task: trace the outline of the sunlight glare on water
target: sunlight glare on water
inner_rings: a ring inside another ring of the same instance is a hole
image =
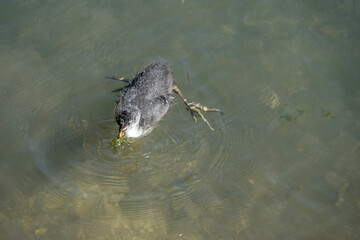
[[[193,1],[185,0],[163,1],[119,1],[109,0],[51,1],[28,0],[10,1],[0,2],[0,112],[2,117],[0,127],[0,236],[4,239],[330,239],[358,239],[360,232],[358,224],[359,215],[360,91],[360,53],[359,2],[354,0],[336,1]],[[116,148],[113,143],[118,129],[114,119],[114,105],[120,95],[115,90],[126,84],[105,78],[113,76],[130,78],[149,62],[164,60],[170,63],[176,83],[188,100],[221,109],[225,114],[204,113],[216,131],[211,131],[203,121],[194,122],[180,98],[175,97],[164,119],[147,135],[138,139],[129,139]]]

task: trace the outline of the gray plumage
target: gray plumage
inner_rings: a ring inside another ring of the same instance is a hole
[[[145,131],[162,119],[162,118],[166,113],[169,107],[170,102],[173,98],[172,94],[173,78],[169,67],[167,63],[157,62],[147,66],[132,79],[128,86],[125,87],[120,97],[120,100],[115,109],[116,121],[120,128],[125,131],[125,134],[130,137],[138,137]]]

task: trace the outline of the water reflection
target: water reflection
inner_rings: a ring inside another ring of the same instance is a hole
[[[223,2],[165,1],[145,2],[101,1],[84,0],[76,3],[71,2],[3,1],[1,9],[0,70],[1,75],[0,88],[1,135],[0,144],[0,234],[5,239],[278,239],[298,238],[356,239],[358,235],[358,207],[359,105],[359,27],[357,23],[359,12],[356,1],[331,2],[327,1],[307,2],[227,1]],[[117,130],[113,114],[114,103],[119,96],[111,91],[122,86],[104,77],[112,75],[130,77],[149,61],[167,59],[171,64],[176,82],[188,99],[220,108],[225,112],[224,116],[208,113],[206,117],[215,129],[214,133],[202,122],[194,123],[180,99],[175,99],[166,117],[150,134],[114,150],[111,143]]]

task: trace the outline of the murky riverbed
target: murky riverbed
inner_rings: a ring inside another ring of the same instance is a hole
[[[74,1],[5,0],[0,3],[0,134],[0,234],[3,239],[359,239],[360,195],[359,166],[360,146],[360,52],[359,1],[192,1],[188,0],[150,1],[81,0]],[[167,115],[151,133],[139,139],[133,139],[115,152],[111,144],[117,132],[113,109],[119,93],[111,92],[125,84],[110,80],[106,76],[131,77],[147,63],[155,60],[167,60],[171,65],[176,82],[189,100],[222,109],[225,114],[207,113],[206,117],[215,129],[214,133],[201,121],[195,124],[179,98],[175,98]]]

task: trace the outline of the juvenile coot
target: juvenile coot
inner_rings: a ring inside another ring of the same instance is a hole
[[[174,91],[181,97],[196,122],[198,115],[207,123],[211,130],[214,130],[209,123],[204,117],[200,110],[208,112],[211,111],[220,112],[220,109],[211,109],[196,103],[189,103],[178,88],[174,85],[171,71],[168,64],[164,62],[157,62],[149,65],[136,75],[123,90],[120,100],[115,109],[116,122],[119,126],[119,130],[117,139],[118,143],[124,134],[129,137],[135,138],[140,136],[147,130],[161,120],[166,113],[173,98],[172,93]],[[124,80],[122,78],[118,80]]]

